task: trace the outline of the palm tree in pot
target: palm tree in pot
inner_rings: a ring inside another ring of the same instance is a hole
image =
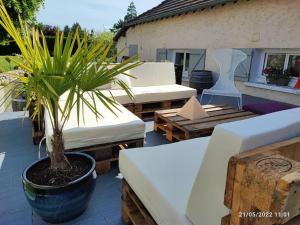
[[[28,25],[20,19],[20,29],[16,28],[6,10],[2,0],[0,0],[0,24],[8,33],[20,49],[21,55],[12,59],[21,69],[25,71],[25,75],[15,77],[15,81],[9,84],[10,90],[16,95],[23,93],[27,96],[26,105],[27,110],[34,99],[35,107],[32,113],[33,118],[40,118],[44,108],[49,115],[53,130],[52,145],[52,150],[49,154],[49,158],[44,159],[32,165],[25,170],[23,176],[23,186],[28,200],[36,212],[44,219],[51,222],[62,222],[73,218],[83,212],[91,195],[95,182],[95,161],[87,155],[68,155],[64,153],[63,128],[70,116],[72,109],[77,111],[78,125],[84,106],[92,111],[98,119],[102,113],[98,110],[96,102],[100,102],[112,112],[118,109],[118,105],[113,98],[105,96],[97,88],[115,82],[132,98],[132,93],[125,82],[116,77],[120,74],[125,74],[130,69],[140,65],[135,56],[121,63],[110,66],[116,59],[120,53],[108,58],[109,53],[112,43],[90,43],[86,33],[82,38],[78,32],[70,33],[66,36],[62,33],[56,32],[53,54],[50,53],[45,36],[39,31],[34,28],[30,29]],[[70,177],[75,169],[71,163],[81,157],[85,157],[84,161],[90,164],[90,168],[79,174],[75,171],[75,175]],[[7,92],[2,98],[0,104],[6,104],[12,92]],[[40,173],[47,174],[47,179],[42,181],[37,178]],[[63,104],[59,103],[62,95],[66,96]],[[67,175],[69,179],[62,182],[60,178]],[[48,166],[41,171],[41,167],[43,163]],[[62,208],[62,202],[67,206]]]

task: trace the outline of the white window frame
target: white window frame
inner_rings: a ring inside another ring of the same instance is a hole
[[[173,62],[175,63],[176,58],[176,54],[179,53],[183,53],[184,54],[183,67],[183,71],[186,71],[186,55],[191,53],[189,52],[191,51],[185,50],[175,50],[173,56]]]
[[[295,55],[300,56],[300,51],[288,51],[280,50],[282,51],[278,50],[268,50],[270,51],[265,51],[264,63],[263,67],[261,71],[261,74],[264,75],[263,72],[263,70],[267,67],[267,63],[269,55],[276,55],[276,54],[280,55],[285,54],[285,60],[283,70],[286,70],[288,68],[289,58],[290,56]]]
[[[183,64],[183,68],[182,75],[183,79],[188,79],[188,72],[190,71],[186,70],[186,56],[187,54],[191,54],[192,53],[188,50],[185,50],[175,49],[173,53],[173,61],[175,64],[176,58],[176,54],[179,53],[183,53],[184,55]]]

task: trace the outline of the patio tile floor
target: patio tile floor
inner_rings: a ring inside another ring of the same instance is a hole
[[[32,224],[37,225],[49,225],[36,216],[32,216],[31,209],[26,200],[21,186],[22,182],[21,175],[24,168],[33,162],[38,159],[38,148],[32,144],[31,133],[31,124],[29,119],[14,119],[16,120],[0,121],[0,182],[1,186],[0,193],[0,225],[28,225]],[[97,177],[97,181],[96,188],[87,211],[79,218],[64,225],[95,225],[122,225],[120,217],[121,182],[117,168],[114,168],[111,172]],[[168,143],[162,135],[153,132],[153,122],[146,122],[147,136],[145,146],[152,146]]]
[[[25,198],[21,185],[22,180],[21,175],[24,168],[33,162],[38,159],[38,148],[32,144],[31,133],[31,123],[27,118],[4,121],[0,121],[0,210],[0,225],[49,225],[36,216],[32,216],[32,211]],[[68,225],[122,225],[120,209],[121,203],[121,182],[117,168],[104,175],[98,176],[96,189],[93,196],[88,209],[82,216],[71,222],[64,224]],[[168,143],[162,135],[153,132],[153,122],[151,121],[146,123],[147,130],[145,146],[154,146]],[[264,102],[269,100],[256,98],[249,96],[244,96],[244,103]],[[235,103],[232,99],[228,99],[226,103],[231,105]],[[217,102],[220,101],[224,103],[224,98],[220,99],[213,99]]]

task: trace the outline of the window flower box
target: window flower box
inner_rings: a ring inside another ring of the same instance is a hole
[[[267,83],[269,84],[273,84],[279,86],[288,86],[289,82],[290,82],[290,78],[280,78],[276,79],[272,78],[267,78]]]
[[[273,84],[279,86],[288,86],[289,83],[291,79],[291,75],[289,71],[287,70],[286,69],[283,73],[281,69],[280,69],[269,67],[271,68],[267,68],[262,72],[265,74],[266,78],[268,84]]]

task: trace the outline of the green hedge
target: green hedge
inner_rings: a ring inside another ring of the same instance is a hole
[[[20,53],[19,49],[15,42],[11,42],[7,45],[0,45],[0,56],[5,56],[17,54],[21,54]],[[46,37],[46,39],[50,53],[52,53],[54,48],[55,38],[56,37]],[[76,45],[75,43],[75,48],[73,49],[76,49]]]

